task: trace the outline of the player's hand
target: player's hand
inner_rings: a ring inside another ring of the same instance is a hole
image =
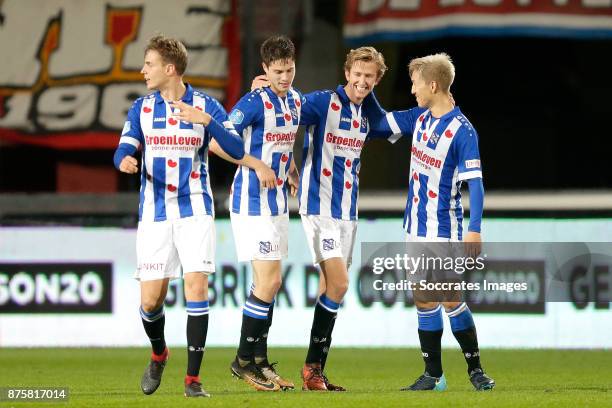
[[[290,188],[290,195],[294,197],[298,196],[297,195],[298,190],[299,186],[299,174],[297,170],[297,168],[293,167],[293,169],[289,171],[288,178],[288,184]]]
[[[481,234],[477,232],[468,231],[464,239],[465,252],[469,257],[474,259],[480,254],[482,249],[482,245]]]
[[[174,101],[169,103],[173,111],[172,116],[177,119],[184,122],[188,122],[197,124],[201,124],[205,126],[209,124],[211,120],[211,116],[207,113],[197,109],[196,108],[181,101]]]
[[[131,156],[125,156],[122,160],[119,166],[119,170],[122,172],[129,174],[134,174],[138,172],[138,163],[137,159]]]
[[[270,167],[262,163],[254,169],[258,178],[260,182],[260,187],[265,188],[276,188],[276,175],[274,171]]]
[[[271,82],[267,79],[266,75],[259,75],[253,79],[251,87],[251,91],[253,91],[259,88],[269,87]]]

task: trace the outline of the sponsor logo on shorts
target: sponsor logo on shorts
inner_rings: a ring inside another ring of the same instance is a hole
[[[272,247],[271,242],[267,241],[260,241],[259,244],[259,252],[263,254],[269,254],[271,251]]]
[[[332,250],[336,248],[336,244],[333,238],[329,238],[331,239],[324,239],[322,240],[323,248],[324,251],[328,251]]]
[[[138,265],[138,270],[155,271],[160,271],[164,269],[165,265],[165,263],[142,263]]]
[[[154,263],[146,262],[142,263],[138,265],[138,270],[141,271],[143,270],[148,271],[162,271],[166,265],[166,264],[162,262]]]

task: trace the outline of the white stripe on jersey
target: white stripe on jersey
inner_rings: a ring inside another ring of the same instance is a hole
[[[456,212],[457,206],[455,197],[458,193],[457,183],[458,179],[458,168],[455,168],[452,178],[451,185],[451,190],[449,206],[449,211],[451,238],[452,241],[458,241],[459,239],[457,216]],[[461,126],[461,121],[456,118],[454,118],[449,124],[442,134],[445,134],[448,130],[455,136]],[[449,146],[452,142],[453,138],[442,137],[445,141]],[[437,214],[433,217],[437,221]],[[436,232],[435,236],[437,236],[437,223],[436,226]],[[449,147],[445,150],[448,151]]]
[[[121,136],[119,142],[119,144],[124,143],[129,144],[137,148],[138,149],[140,145],[140,141],[130,136]]]
[[[426,224],[428,238],[436,238],[438,235],[438,219],[437,214],[441,171],[429,172],[428,187],[428,200],[426,210],[428,216]],[[454,118],[442,132],[435,150],[435,154],[439,157],[447,157],[453,138],[442,137],[448,129],[454,134],[461,125],[460,121]],[[431,134],[439,122],[437,119],[427,130],[427,136],[431,138]],[[453,186],[457,183],[453,177]],[[451,220],[454,218],[451,213]],[[450,208],[455,208],[452,204]]]
[[[206,148],[203,153],[203,161],[201,160],[199,155],[193,155],[193,163],[192,172],[189,178],[189,185],[190,191],[202,191],[201,174],[202,165],[206,169],[207,181],[207,188],[209,192],[212,191],[210,187],[210,176],[208,173],[208,148]],[[203,196],[192,198],[191,203],[192,209],[194,214],[206,214],[206,210]],[[206,99],[199,95],[195,94],[193,96],[193,106],[201,107],[203,111],[206,111]],[[202,125],[194,125],[194,129],[197,129],[199,134]],[[214,206],[213,204],[212,209],[214,218]]]
[[[345,164],[347,159],[353,162],[355,158],[353,157],[347,157],[343,166],[344,174],[343,186],[344,192],[341,205],[342,209],[342,214],[350,214],[353,190],[358,187],[353,185],[356,180],[353,180],[352,167]],[[353,103],[350,103],[352,117],[356,119],[359,125],[357,128],[351,125],[350,136],[364,140],[367,134],[360,133],[361,128],[362,118],[361,116],[363,109],[357,109]],[[350,188],[346,188],[348,182],[351,186]]]
[[[308,193],[310,186],[310,176],[312,169],[313,147],[313,136],[316,129],[316,125],[312,125],[306,128],[305,137],[308,141],[308,150],[305,159],[303,156],[302,160],[304,160],[303,169],[300,180],[301,194],[299,198],[300,206],[305,208],[308,201]],[[305,209],[303,213],[306,213]]]
[[[402,133],[400,128],[395,119],[392,112],[388,112],[386,115],[386,119],[393,133],[387,140],[392,143],[394,143],[402,137]]]
[[[285,127],[276,128],[276,114],[275,109],[264,109],[264,127],[262,132],[263,144],[262,142],[261,159],[271,167],[272,161],[272,156],[274,144],[272,143],[266,143],[265,138],[265,133],[271,130],[279,131]],[[261,188],[260,191],[259,204],[260,202],[260,214],[271,214],[271,211],[268,200],[268,189]],[[262,92],[259,94],[264,104],[271,104],[272,102],[267,92]],[[283,104],[282,98],[278,98],[284,115],[285,111],[285,104]],[[277,190],[277,196],[282,195],[282,191]],[[248,200],[248,196],[242,196],[243,201]],[[284,204],[283,207],[279,207],[279,210],[284,209]],[[248,186],[249,179],[245,182]]]
[[[482,171],[480,170],[473,170],[475,171],[464,172],[458,175],[458,180],[463,181],[463,180],[467,180],[473,178],[482,178]]]
[[[238,166],[234,180],[237,178],[239,173],[241,173],[242,181],[240,195],[241,198],[240,203],[240,214],[248,214],[249,194],[248,190],[249,188],[249,168],[245,166]],[[251,152],[252,126],[249,126],[243,130],[242,134],[244,143],[245,154],[251,154]],[[233,194],[235,193],[232,188],[232,193],[230,196],[230,204],[233,203]]]
[[[146,171],[145,178],[143,179],[144,189],[141,219],[144,221],[150,221],[154,220],[155,214],[155,209],[153,185],[152,178],[153,174],[152,157],[153,153],[147,150],[145,141],[143,156],[142,171]],[[140,113],[140,121],[143,135],[147,135],[145,129],[149,129],[150,126],[143,127],[142,125],[153,123],[155,99],[154,97],[144,97]]]

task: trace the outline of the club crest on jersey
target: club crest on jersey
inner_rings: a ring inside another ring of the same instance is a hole
[[[230,120],[233,124],[238,125],[242,123],[244,119],[244,115],[243,112],[238,109],[235,109],[230,113],[229,118]]]
[[[324,251],[329,251],[335,249],[336,245],[335,244],[335,240],[332,238],[328,239],[324,239],[322,240],[323,248]]]
[[[430,139],[431,143],[433,144],[437,144],[439,140],[440,136],[440,135],[434,132],[431,136]]]
[[[124,124],[123,130],[122,131],[122,135],[126,135],[131,129],[131,123],[128,121],[127,120]]]

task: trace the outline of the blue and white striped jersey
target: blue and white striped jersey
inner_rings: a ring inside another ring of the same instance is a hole
[[[205,129],[204,125],[181,122],[172,117],[170,105],[161,96],[159,91],[136,100],[129,111],[119,143],[119,147],[129,147],[133,153],[142,145],[143,153],[141,169],[141,179],[139,213],[139,221],[162,221],[188,217],[194,215],[215,215],[208,171],[208,146],[212,131],[218,135],[227,132],[235,132],[226,112],[217,100],[202,92],[194,90],[188,83],[182,101],[210,114],[214,120]]]
[[[338,86],[336,90],[318,91],[305,95],[303,99],[301,123],[308,127],[304,142],[303,159],[299,193],[300,214],[321,215],[346,220],[356,220],[358,216],[358,194],[361,151],[366,141],[375,136],[369,134],[368,116],[364,111],[364,104],[356,105],[351,102],[342,86]]]
[[[395,141],[403,135],[412,137],[410,179],[403,226],[408,235],[430,238],[447,238],[453,240],[463,240],[463,213],[460,189],[462,181],[474,178],[482,178],[482,173],[477,132],[457,106],[453,110],[439,118],[433,117],[430,111],[419,108],[387,113],[384,120],[373,125],[375,132],[387,130],[395,135],[389,140]]]
[[[291,87],[286,97],[279,97],[269,87],[258,89],[243,96],[230,113],[230,118],[235,128],[242,136],[245,152],[261,160],[276,172],[277,182],[277,189],[262,189],[255,171],[245,166],[239,166],[234,178],[230,195],[231,211],[238,214],[249,215],[277,215],[287,213],[287,179],[291,162],[293,158],[293,148],[300,120],[302,103],[300,93]]]

